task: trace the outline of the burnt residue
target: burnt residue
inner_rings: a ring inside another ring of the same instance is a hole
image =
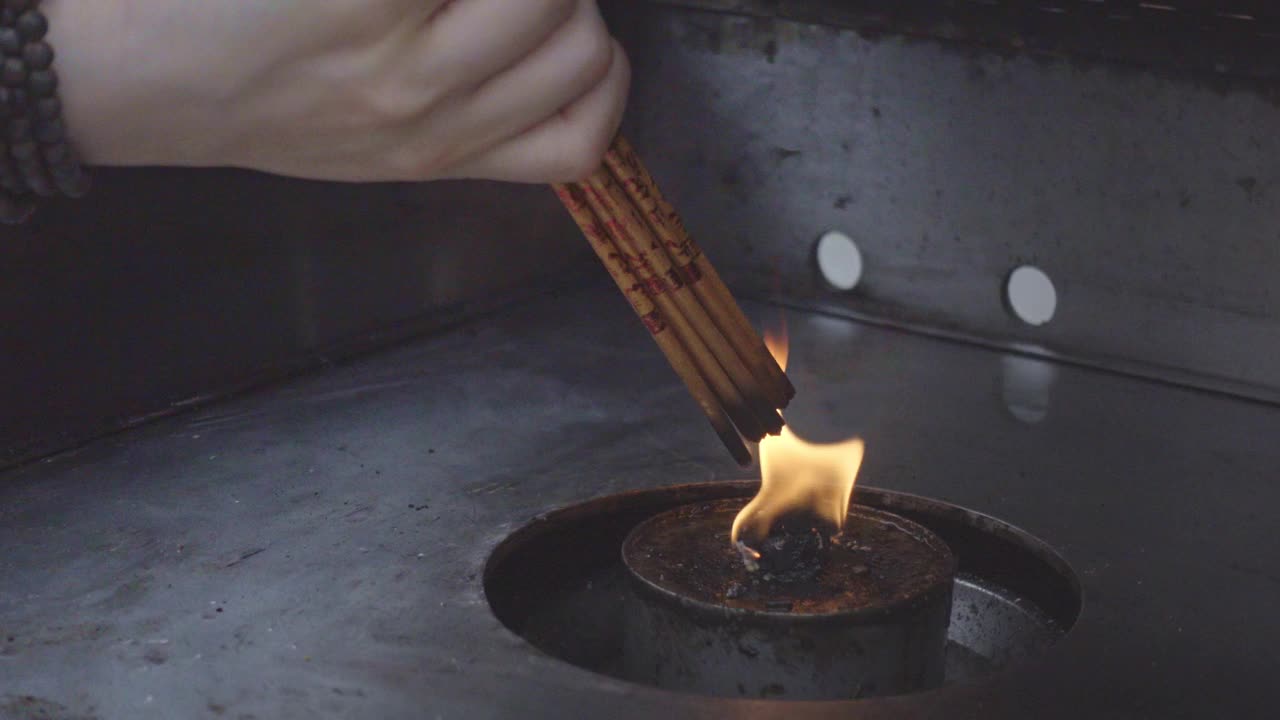
[[[796,149],[781,147],[773,147],[770,151],[776,163],[779,164],[788,160],[803,156],[803,151]]]
[[[91,714],[74,712],[62,704],[31,695],[9,695],[0,696],[0,718],[7,720],[98,720],[98,716]]]
[[[252,548],[241,552],[237,558],[227,563],[222,567],[226,568],[231,568],[241,564],[250,559],[266,551],[266,548],[258,548]]]
[[[814,554],[815,544],[794,532],[773,535],[775,542],[787,547],[788,557],[774,560],[774,565],[794,571],[794,563],[821,557],[821,566],[815,574],[797,573],[795,577],[767,577],[767,572],[749,570],[728,535],[734,518],[745,504],[743,498],[686,505],[651,518],[634,529],[623,546],[623,558],[633,575],[661,590],[688,601],[731,610],[812,615],[876,612],[895,608],[949,584],[955,568],[954,558],[944,543],[927,530],[904,518],[860,506],[852,508],[843,531]]]
[[[1274,92],[1271,83],[1280,76],[1280,9],[1261,8],[1254,2],[1248,13],[1232,13],[1212,3],[1178,0],[1147,4],[1112,0],[984,0],[980,2],[896,2],[889,0],[847,0],[837,3],[826,0],[742,0],[727,8],[722,0],[661,0],[661,4],[739,14],[762,28],[779,19],[854,30],[871,42],[890,37],[941,41],[1007,57],[1026,56],[1045,62],[1068,60],[1084,66],[1097,62],[1187,75],[1222,91],[1245,87],[1270,97]]]
[[[844,670],[873,656],[882,646],[858,629],[894,625],[918,629],[946,619],[936,616],[951,593],[939,593],[883,613],[798,616],[783,603],[758,614],[721,605],[709,612],[706,605],[676,600],[670,593],[646,591],[623,563],[621,547],[632,530],[647,519],[682,506],[699,506],[734,497],[744,502],[759,490],[758,481],[673,486],[601,497],[541,516],[515,532],[495,549],[484,572],[484,590],[491,609],[504,626],[549,656],[614,678],[666,687],[654,673],[684,673],[688,664],[670,662],[658,668],[624,639],[624,630],[644,617],[667,626],[662,638],[675,638],[681,646],[694,651],[708,639],[726,651],[722,661],[703,665],[730,676],[729,667],[757,661],[780,668],[775,651],[781,641],[788,658],[843,679],[839,689],[852,698],[896,693],[895,684],[872,678],[859,679]],[[860,486],[854,498],[857,508],[884,509],[926,527],[943,539],[967,573],[952,586],[961,611],[950,619],[958,637],[980,639],[979,645],[952,645],[948,654],[965,653],[966,663],[948,681],[967,682],[1043,652],[1073,626],[1080,610],[1080,587],[1068,565],[1032,537],[977,513],[934,501]],[[778,677],[754,684],[738,678],[720,685],[714,694],[731,697],[759,697],[760,688]],[[1012,628],[1001,618],[1029,614],[1045,624]],[[812,697],[800,679],[786,682],[786,698]],[[754,590],[747,582],[727,587],[727,597],[743,597]],[[875,568],[860,564],[849,569],[851,574],[874,574]],[[657,641],[642,628],[634,636],[648,637],[651,649]],[[386,631],[403,637],[405,629],[397,624]],[[718,645],[714,633],[730,639]],[[727,526],[721,536],[728,545]]]
[[[776,40],[768,40],[765,44],[763,51],[767,61],[771,64],[776,62],[778,51],[778,44]]]
[[[1262,194],[1257,177],[1246,176],[1237,179],[1236,183],[1244,192],[1249,203],[1256,203],[1260,201]]]
[[[768,536],[761,542],[752,544],[751,549],[759,556],[754,559],[755,571],[751,573],[752,581],[786,585],[814,581],[825,567],[830,556],[832,531],[802,514],[798,513],[778,522]]]
[[[0,640],[0,660],[20,654],[28,650],[44,647],[51,647],[84,643],[95,643],[104,638],[114,630],[114,626],[98,623],[81,623],[69,625],[56,625],[39,628],[28,628],[23,632],[7,632]]]

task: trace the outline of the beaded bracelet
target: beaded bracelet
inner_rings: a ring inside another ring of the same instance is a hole
[[[58,78],[53,68],[54,50],[45,40],[49,22],[38,7],[40,0],[0,0],[0,163],[0,223],[15,224],[25,221],[34,211],[36,198],[61,195],[78,199],[89,191],[90,180],[66,134],[60,99],[57,94]]]

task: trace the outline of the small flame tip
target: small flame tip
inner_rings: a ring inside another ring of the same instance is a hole
[[[734,542],[734,546],[738,551],[746,568],[751,572],[757,571],[759,567],[758,562],[762,557],[760,553],[747,545],[740,540]]]
[[[761,469],[761,487],[757,494],[735,518],[730,538],[749,570],[757,567],[762,554],[743,544],[741,537],[758,540],[767,537],[774,522],[791,510],[809,510],[839,530],[843,529],[853,491],[865,451],[865,443],[858,437],[834,444],[815,444],[801,438],[785,423],[778,431],[769,433],[760,441],[757,452]],[[765,346],[783,371],[787,369],[789,348],[788,330],[784,316],[776,327],[766,329],[763,339]]]

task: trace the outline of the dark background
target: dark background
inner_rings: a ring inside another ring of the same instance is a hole
[[[1027,351],[1249,397],[1277,399],[1280,299],[1272,292],[1279,218],[1280,120],[1274,84],[1280,61],[1274,3],[1168,0],[1157,10],[1136,2],[702,0],[607,3],[611,20],[636,60],[636,90],[627,129],[714,259],[740,292],[919,328],[982,343],[1027,345]],[[229,170],[185,171],[101,170],[89,199],[48,207],[25,227],[0,229],[0,466],[16,464],[221,395],[419,334],[598,270],[548,189],[476,183],[362,186],[302,182]],[[1018,262],[1037,262],[1053,276],[1065,298],[1061,322],[1034,335],[1010,320],[998,301],[998,281]],[[851,232],[868,252],[869,283],[854,296],[832,296],[808,267],[811,241],[831,227]],[[862,35],[856,48],[834,29],[851,27]]]

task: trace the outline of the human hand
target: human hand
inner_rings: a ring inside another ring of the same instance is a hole
[[[607,31],[594,0],[226,0],[46,0],[67,127],[87,163],[107,165],[234,166],[305,178],[352,181],[482,178],[522,182],[552,182],[578,180],[593,171],[618,128],[630,81],[626,55]]]

